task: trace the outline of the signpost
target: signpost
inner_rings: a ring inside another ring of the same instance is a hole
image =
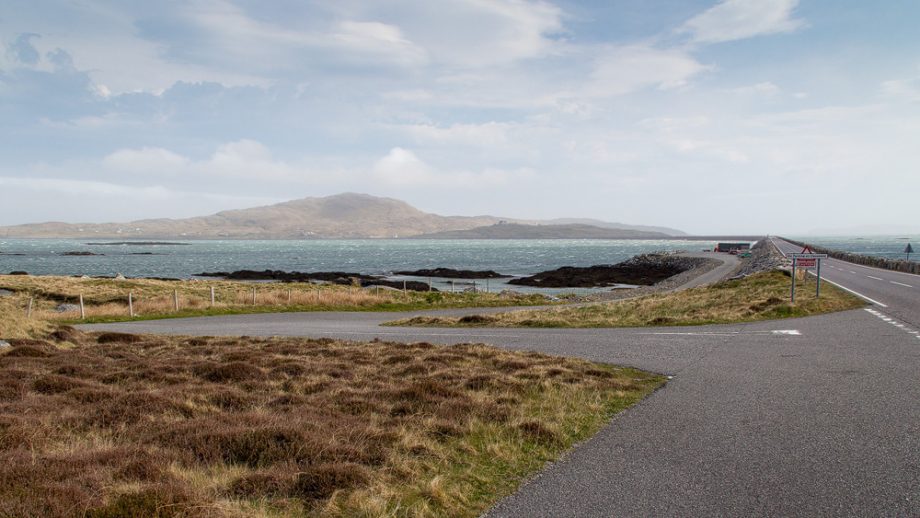
[[[911,261],[910,260],[909,258],[911,253],[913,253],[913,251],[912,247],[910,243],[908,243],[904,251],[907,255],[907,261]]]
[[[827,254],[814,254],[807,245],[799,254],[791,254],[793,263],[792,266],[792,278],[791,301],[795,303],[796,276],[797,268],[804,268],[807,279],[808,268],[816,268],[816,275],[817,279],[816,288],[816,298],[820,298],[821,274],[821,260],[827,258]]]

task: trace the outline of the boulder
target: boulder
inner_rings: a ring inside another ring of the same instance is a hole
[[[63,303],[58,305],[53,310],[58,313],[63,313],[79,311],[81,306],[74,304]]]

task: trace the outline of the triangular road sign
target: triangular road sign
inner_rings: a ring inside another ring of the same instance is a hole
[[[904,251],[904,253],[913,253],[914,251],[910,243],[908,243]]]
[[[800,253],[804,254],[807,253],[814,253],[811,249],[809,245],[806,244]]]

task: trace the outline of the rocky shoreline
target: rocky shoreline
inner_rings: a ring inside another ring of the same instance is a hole
[[[614,265],[597,265],[589,267],[564,267],[509,281],[509,284],[535,287],[558,288],[590,288],[607,287],[626,284],[631,285],[650,286],[695,267],[696,263],[688,258],[675,255],[657,254],[644,254]]]
[[[433,269],[423,269],[411,271],[397,271],[393,273],[397,275],[424,277],[431,277],[453,279],[484,279],[507,278],[512,277],[509,275],[501,274],[497,272],[490,270],[479,271],[475,270],[459,270],[448,268],[437,268]]]
[[[199,277],[214,277],[229,280],[252,281],[308,282],[325,282],[340,285],[357,285],[363,287],[382,286],[397,289],[406,289],[412,291],[438,291],[425,282],[413,281],[391,281],[382,277],[350,272],[289,272],[274,270],[255,271],[251,270],[240,270],[232,272],[203,272],[195,275]]]

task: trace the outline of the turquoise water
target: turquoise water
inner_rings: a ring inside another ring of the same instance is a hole
[[[171,241],[182,245],[140,246],[136,245],[92,246],[84,240],[58,239],[0,239],[0,274],[18,270],[34,274],[112,276],[118,273],[131,277],[164,277],[187,278],[201,272],[266,269],[292,271],[343,271],[370,274],[387,274],[393,271],[438,267],[480,270],[493,270],[510,275],[525,275],[563,266],[585,266],[617,263],[638,254],[659,251],[712,249],[714,242],[671,240],[652,241],[648,240],[343,240],[281,241],[277,240]],[[104,256],[62,256],[66,252],[90,251]]]
[[[908,235],[870,236],[789,236],[793,239],[835,250],[892,259],[906,259],[904,251],[909,242],[914,249],[920,251],[920,235]],[[910,261],[920,261],[920,254],[914,253],[910,255]]]

